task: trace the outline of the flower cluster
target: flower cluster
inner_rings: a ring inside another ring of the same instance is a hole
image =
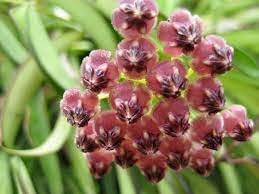
[[[71,89],[66,91],[60,104],[61,108],[69,123],[77,128],[75,140],[75,144],[85,155],[88,160],[90,169],[95,177],[100,177],[107,173],[113,161],[124,169],[136,165],[149,180],[154,183],[158,182],[165,176],[166,170],[170,168],[177,171],[187,167],[194,169],[197,173],[206,176],[212,171],[215,162],[212,150],[219,150],[224,137],[229,137],[237,141],[246,141],[252,136],[253,122],[247,116],[246,109],[240,105],[233,105],[224,110],[225,100],[223,87],[216,76],[230,70],[232,66],[233,49],[220,36],[210,35],[206,37],[202,36],[203,28],[201,19],[197,16],[192,16],[188,10],[179,10],[172,13],[168,20],[160,23],[158,29],[158,39],[164,44],[164,51],[171,55],[173,59],[159,61],[156,46],[148,37],[157,22],[158,8],[153,0],[120,0],[119,8],[115,9],[112,18],[112,23],[115,28],[124,38],[119,44],[114,59],[109,51],[101,50],[92,51],[89,56],[85,57],[81,65],[81,82],[86,89],[83,93],[76,89]],[[103,110],[99,106],[103,100],[102,95],[106,93],[110,108]],[[192,57],[191,64],[184,64],[180,58],[185,55]],[[190,80],[188,76],[190,70],[197,75],[195,79]]]

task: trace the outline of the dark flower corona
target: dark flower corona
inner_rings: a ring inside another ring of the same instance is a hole
[[[172,13],[167,21],[162,21],[158,28],[158,39],[164,44],[164,51],[173,58],[165,60],[158,60],[161,52],[157,52],[156,41],[151,41],[150,34],[157,21],[158,10],[155,0],[119,0],[119,7],[114,10],[112,17],[112,23],[114,27],[124,38],[119,44],[114,56],[107,50],[93,50],[83,60],[81,66],[81,83],[86,90],[82,92],[78,89],[70,89],[65,92],[60,103],[60,108],[69,123],[76,128],[75,143],[78,149],[83,152],[88,162],[91,173],[97,178],[107,174],[113,162],[123,168],[137,166],[144,176],[153,183],[157,183],[164,178],[168,169],[179,171],[190,166],[198,175],[209,176],[215,164],[214,152],[222,146],[224,137],[228,137],[235,141],[246,141],[250,139],[253,133],[254,122],[249,119],[245,107],[238,105],[232,105],[225,109],[225,99],[223,86],[215,76],[228,72],[232,67],[233,49],[222,37],[214,35],[203,36],[202,20],[197,16],[192,16],[188,10],[178,10]],[[190,65],[185,59],[182,55],[188,55]],[[163,54],[159,58],[167,55]]]

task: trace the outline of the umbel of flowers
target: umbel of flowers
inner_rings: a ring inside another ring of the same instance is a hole
[[[252,136],[253,123],[247,116],[246,109],[240,105],[233,105],[224,110],[225,100],[223,87],[216,75],[222,74],[230,70],[232,66],[233,48],[221,37],[214,35],[202,36],[203,28],[201,19],[184,9],[173,12],[167,21],[161,22],[158,27],[158,39],[163,43],[165,52],[172,56],[171,60],[159,60],[155,44],[149,38],[150,32],[156,25],[158,13],[158,8],[153,0],[120,0],[119,7],[114,10],[112,17],[112,23],[114,27],[124,38],[118,45],[116,53],[113,58],[110,52],[105,50],[96,50],[91,52],[89,56],[84,58],[81,65],[81,82],[87,89],[83,92],[77,89],[70,89],[65,92],[60,104],[61,109],[70,124],[76,128],[75,144],[85,155],[88,161],[90,169],[93,175],[98,178],[107,173],[113,162],[124,168],[136,165],[148,180],[154,183],[159,182],[165,175],[168,168],[178,171],[189,166],[201,175],[208,176],[214,167],[215,160],[213,155],[220,147],[225,136],[237,141],[246,141]],[[110,107],[110,110],[101,110],[100,103],[102,94],[107,94]],[[191,65],[184,64],[180,59],[185,55],[191,56]],[[198,76],[194,79],[188,81],[188,73],[192,69]]]

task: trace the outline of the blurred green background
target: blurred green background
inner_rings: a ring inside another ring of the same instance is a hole
[[[94,180],[90,173],[85,160],[73,144],[73,130],[69,127],[64,118],[59,116],[59,102],[65,89],[77,86],[79,82],[79,66],[82,59],[92,50],[98,48],[103,48],[114,51],[121,38],[112,28],[110,19],[113,8],[117,6],[116,0],[37,0],[33,1],[17,0],[0,0],[0,82],[1,142],[3,146],[0,151],[0,194],[88,194],[198,194],[202,193],[211,194],[254,194],[259,193],[259,166],[254,164],[241,164],[235,165],[224,163],[218,164],[210,177],[204,178],[187,169],[179,173],[170,171],[164,180],[157,185],[153,185],[146,181],[137,169],[122,170],[118,167],[114,166],[108,175],[99,180]],[[259,101],[259,0],[157,0],[160,10],[159,20],[165,20],[173,10],[184,7],[197,14],[204,20],[207,34],[216,33],[222,35],[235,48],[234,69],[225,75],[220,77],[224,85],[228,103],[239,103],[246,106],[258,129]],[[259,158],[259,133],[256,132],[251,141],[243,144],[234,149],[234,156],[239,157],[249,156]]]

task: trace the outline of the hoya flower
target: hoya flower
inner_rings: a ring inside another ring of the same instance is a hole
[[[100,149],[90,153],[87,153],[86,155],[87,161],[88,159],[89,168],[91,172],[94,176],[96,178],[100,178],[108,172],[111,167],[111,165],[114,159],[112,153],[105,150]]]
[[[162,142],[159,150],[167,159],[167,163],[169,167],[175,170],[180,170],[184,168],[189,164],[191,147],[191,142],[187,139],[183,137],[173,137],[175,138],[170,137],[166,137]]]
[[[135,86],[130,82],[126,82],[118,84],[114,87],[110,94],[110,101],[111,105],[116,111],[116,113],[119,119],[130,124],[135,122],[145,113],[149,103],[150,97],[150,95],[146,88],[142,86]]]
[[[94,124],[93,122],[89,122],[87,126],[77,129],[75,139],[75,143],[77,147],[78,148],[83,152],[92,152],[98,148],[99,148],[98,144],[96,142],[96,134],[94,130]]]
[[[156,18],[158,14],[158,9],[156,4],[154,0],[120,0],[119,8],[115,9],[112,16],[112,23],[115,29],[123,36],[129,38],[133,38],[140,37],[140,36],[148,34],[152,29],[156,23]]]
[[[143,154],[152,154],[157,152],[159,148],[161,141],[161,134],[156,124],[151,117],[144,116],[136,123],[130,126],[128,130],[128,133],[133,142],[135,147]]]
[[[166,97],[173,97],[175,98],[181,95],[181,91],[185,89],[186,81],[186,71],[182,63],[178,60],[173,60],[175,61],[166,61],[162,62],[156,66],[153,70],[149,72],[147,77],[148,85],[149,87],[157,93],[162,95]]]
[[[195,148],[197,149],[193,149],[191,153],[191,157],[190,164],[191,168],[195,170],[195,171],[201,175],[205,176],[209,176],[211,172],[213,169],[215,163],[215,159],[214,159],[212,151],[208,149],[204,148]]]
[[[117,79],[119,74],[118,73],[117,67],[115,65],[111,60],[111,52],[104,50],[95,50],[91,52],[89,56],[84,58],[81,65],[81,81],[84,86],[89,90],[92,92],[98,93],[103,90],[109,87],[113,86]]]
[[[153,116],[158,125],[159,129],[164,133],[168,135],[173,137],[177,137],[182,135],[188,130],[190,125],[189,122],[189,110],[188,106],[186,102],[183,98],[179,98],[175,99],[167,99],[160,102],[155,108],[153,114]]]
[[[79,127],[83,127],[87,125],[89,120],[94,116],[97,111],[98,107],[98,98],[94,95],[87,92],[81,94],[79,90],[77,89],[70,89],[64,92],[63,98],[60,103],[60,107],[64,115],[67,119],[68,122],[73,126]]]
[[[195,15],[196,16],[192,16],[190,12],[186,10],[182,9],[174,12],[172,14],[169,18],[168,21],[165,21],[161,22],[159,26],[158,37],[160,41],[165,43],[165,51],[173,55],[173,56],[177,56],[183,53],[187,54],[193,50],[197,44],[201,41],[202,37],[202,23],[199,17]]]
[[[145,76],[147,70],[151,68],[156,65],[157,59],[157,54],[155,53],[156,49],[155,46],[150,40],[142,38],[137,38],[139,39],[125,39],[118,45],[118,49],[116,53],[116,60],[117,64],[122,71],[128,76],[133,78],[137,78]]]
[[[192,66],[195,71],[202,75],[208,75],[221,74],[231,69],[232,65],[233,52],[233,48],[228,45],[224,39],[218,36],[214,35],[209,35],[198,44],[193,53],[193,59]]]
[[[187,89],[187,98],[192,107],[201,112],[216,113],[222,110],[225,104],[224,90],[220,81],[210,77],[204,77],[206,78],[201,78],[195,82],[189,85]]]
[[[120,147],[117,148],[114,155],[115,157],[115,162],[123,168],[127,168],[133,166],[137,161],[139,157],[139,154],[137,150],[133,145],[133,144],[132,140],[128,139],[125,139],[122,143]]]
[[[151,155],[144,155],[141,157],[137,163],[137,165],[146,178],[153,183],[157,183],[164,178],[166,171],[167,168],[166,157],[161,154],[153,154]]]
[[[247,117],[247,113],[245,107],[244,107],[240,105],[232,105],[232,106],[222,112],[222,115],[224,119],[226,133],[227,135],[235,140],[240,141],[245,141],[249,140],[252,135],[253,131],[254,124],[252,120],[248,118]]]
[[[105,111],[101,113],[100,113],[96,119],[95,117],[95,129],[97,136],[97,138],[96,136],[97,141],[101,147],[107,150],[113,150],[120,146],[120,145],[124,138],[124,136],[126,132],[126,127],[124,123],[117,119],[115,112],[111,111]]]
[[[218,150],[221,145],[222,145],[222,141],[224,133],[224,122],[223,117],[219,114],[215,114],[217,115],[203,115],[196,118],[192,121],[191,126],[191,132],[192,140],[193,140],[201,144],[205,147],[209,149]]]

